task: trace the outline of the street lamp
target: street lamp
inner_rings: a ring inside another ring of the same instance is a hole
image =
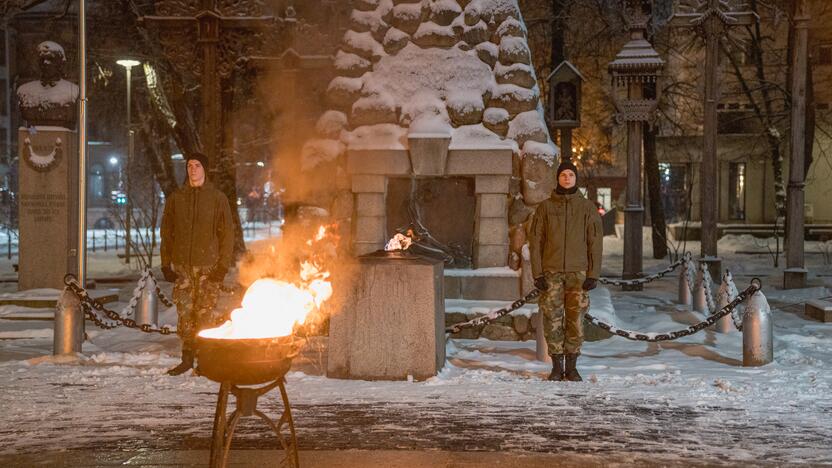
[[[139,61],[131,59],[121,59],[115,63],[126,68],[126,102],[127,116],[126,123],[128,139],[128,146],[126,170],[128,171],[127,176],[126,193],[127,197],[125,223],[125,259],[126,263],[130,264],[131,232],[131,223],[132,211],[130,192],[130,178],[129,169],[132,165],[134,149],[134,131],[132,127],[131,108],[131,93],[132,67],[140,65]]]
[[[644,210],[642,202],[641,176],[643,125],[652,119],[658,104],[660,88],[658,81],[664,66],[664,62],[646,39],[645,35],[652,10],[652,0],[623,0],[624,14],[630,36],[630,40],[607,67],[612,79],[611,94],[617,112],[616,117],[617,123],[626,122],[628,139],[627,150],[627,181],[626,194],[623,279],[637,278],[642,276],[642,229]],[[627,290],[641,290],[641,284],[623,288]],[[654,88],[655,92],[650,93],[650,88]]]

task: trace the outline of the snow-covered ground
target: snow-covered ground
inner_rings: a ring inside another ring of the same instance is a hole
[[[446,345],[448,360],[440,375],[425,382],[370,382],[327,379],[307,367],[288,374],[288,387],[301,449],[433,449],[462,451],[505,450],[593,454],[599,461],[649,457],[663,463],[748,464],[758,460],[781,465],[795,462],[832,463],[832,325],[808,320],[801,310],[805,300],[832,296],[832,270],[819,254],[806,255],[812,288],[794,291],[779,291],[783,265],[775,269],[768,254],[738,254],[757,245],[750,238],[725,238],[720,244],[724,265],[737,273],[737,286],[742,289],[754,275],[761,277],[773,310],[776,361],[762,368],[742,368],[742,334],[705,331],[676,341],[657,344],[628,341],[618,337],[586,343],[578,366],[586,381],[579,383],[555,383],[544,381],[549,365],[535,361],[534,343],[479,340],[450,340]],[[0,422],[0,455],[76,449],[111,450],[153,450],[207,448],[218,384],[194,376],[168,377],[164,370],[177,362],[178,339],[125,330],[101,331],[90,327],[82,358],[58,359],[51,357],[51,323],[41,319],[51,311],[0,307]],[[619,327],[647,331],[663,331],[685,327],[703,317],[673,303],[677,282],[675,274],[635,292],[600,289],[594,291],[593,313],[611,315]],[[234,447],[273,448],[274,441],[260,421],[249,420],[241,428]],[[621,273],[621,240],[605,238],[605,276]],[[260,405],[273,415],[279,397],[272,391]],[[645,259],[645,271],[656,271],[668,261]],[[134,284],[120,285],[122,302],[128,299]],[[162,311],[162,322],[173,322],[174,310]],[[92,256],[90,270],[95,271],[95,263],[112,261]],[[688,248],[698,253],[698,244],[689,242]],[[119,311],[124,302],[111,306]]]

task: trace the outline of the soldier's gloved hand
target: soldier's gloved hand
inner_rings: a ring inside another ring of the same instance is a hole
[[[549,289],[549,286],[545,276],[541,275],[534,279],[534,285],[537,289],[541,291],[545,291]]]
[[[593,278],[587,278],[583,283],[582,288],[583,290],[588,291],[589,291],[596,288],[597,286],[597,279]]]
[[[178,276],[169,264],[161,267],[161,271],[163,276],[166,281],[171,282],[175,282],[178,277]]]
[[[214,282],[221,283],[223,282],[227,271],[225,268],[218,266],[214,266],[210,271],[208,275],[208,279]]]

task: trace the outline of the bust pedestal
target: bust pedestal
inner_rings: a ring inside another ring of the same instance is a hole
[[[78,258],[77,246],[78,233],[76,228],[78,216],[77,192],[78,188],[77,133],[64,127],[37,126],[19,129],[19,189],[18,193],[19,225],[18,251],[19,255],[19,289],[52,288],[63,289],[63,276],[76,271]]]

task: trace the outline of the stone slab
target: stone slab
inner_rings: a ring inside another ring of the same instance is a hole
[[[482,218],[502,218],[507,226],[508,201],[507,194],[495,194],[488,193],[478,195],[478,215]]]
[[[509,243],[508,233],[509,229],[506,217],[481,217],[477,221],[477,232],[476,234],[477,242],[482,245],[500,245]],[[478,265],[479,268],[483,267]]]
[[[382,175],[366,175],[356,174],[351,176],[351,190],[355,193],[386,193],[386,177]]]
[[[457,290],[446,291],[446,298],[451,299],[482,300],[490,300],[513,301],[517,299],[521,296],[520,285],[520,278],[507,276],[484,276],[450,277],[446,276],[445,280],[446,284],[455,282],[458,286]],[[448,295],[450,293],[456,293],[455,297]]]
[[[384,217],[386,214],[385,195],[382,193],[359,193],[355,195],[355,209],[357,217]]]
[[[358,216],[354,222],[354,234],[353,241],[357,243],[382,243],[386,242],[385,234],[386,224],[386,218],[382,216]]]
[[[448,146],[451,139],[450,135],[438,134],[440,135],[420,135],[410,136],[408,140],[409,144],[409,152],[414,175],[421,176],[441,176],[445,174],[448,151]]]
[[[0,306],[9,305],[30,308],[54,308],[62,291],[58,291],[53,294],[27,294],[27,291],[22,291],[18,293],[8,294],[0,296]],[[108,290],[88,290],[89,296],[104,304],[118,301],[118,291]],[[3,319],[30,319],[28,315],[24,314],[11,314],[2,316]]]
[[[444,293],[446,299],[451,299],[462,298],[461,286],[462,278],[460,277],[450,276],[444,275]]]
[[[359,256],[375,252],[384,249],[385,244],[380,242],[353,242],[353,255]]]
[[[805,310],[806,315],[815,320],[828,323],[828,322],[832,322],[832,302],[821,300],[811,300],[806,302],[804,312]]]
[[[449,152],[446,173],[448,175],[506,175],[510,176],[512,173],[512,153],[511,149],[486,149],[482,150],[462,149],[451,149]]]
[[[348,150],[347,155],[347,165],[348,173],[353,174],[382,175],[407,175],[411,173],[411,166],[409,158],[408,151],[404,149],[397,150],[393,149],[369,149],[367,150]]]
[[[419,381],[434,376],[445,364],[443,266],[441,262],[420,258],[392,258],[384,256],[369,255],[360,258],[350,284],[334,284],[333,288],[339,295],[334,303],[344,305],[332,317],[330,323],[327,376],[337,378],[376,380],[405,380],[410,376]]]
[[[511,176],[506,175],[479,175],[475,177],[475,194],[492,193],[500,193],[505,194],[509,193],[510,183]]]
[[[474,263],[477,268],[486,268],[507,266],[508,262],[509,247],[508,244],[500,245],[488,245],[483,244],[475,246]]]

